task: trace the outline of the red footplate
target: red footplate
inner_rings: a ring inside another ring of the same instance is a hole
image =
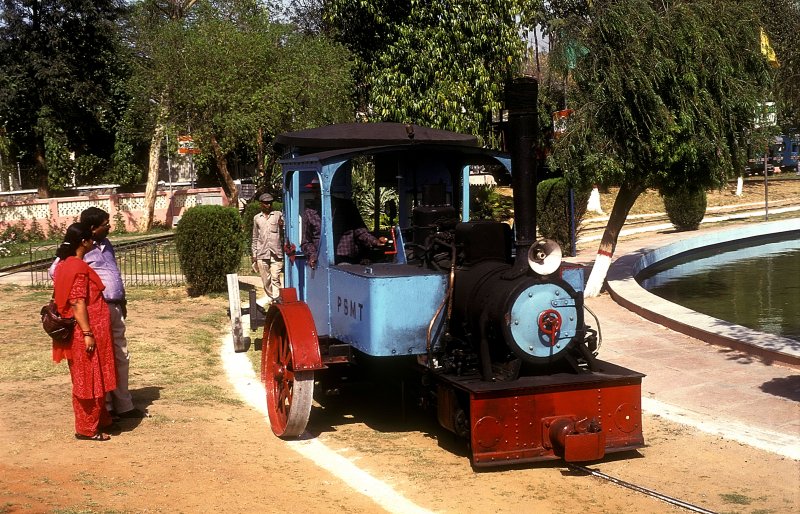
[[[522,378],[509,382],[489,382],[461,377],[440,377],[443,385],[469,393],[470,438],[473,464],[477,467],[495,466],[554,459],[562,459],[568,462],[592,461],[600,459],[607,453],[636,449],[644,446],[641,417],[641,380],[644,375],[625,368],[600,361],[601,372],[581,375],[563,374]]]

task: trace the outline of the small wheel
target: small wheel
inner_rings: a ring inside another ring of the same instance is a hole
[[[279,313],[265,329],[267,352],[262,351],[262,374],[265,384],[268,413],[272,430],[276,436],[284,438],[296,437],[303,433],[309,420],[313,397],[314,371],[295,371],[291,344],[283,317]]]

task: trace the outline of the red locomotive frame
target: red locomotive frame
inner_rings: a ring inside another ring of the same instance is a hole
[[[476,377],[440,376],[438,414],[440,424],[455,432],[460,408],[456,395],[468,395],[470,445],[473,463],[477,468],[557,459],[573,462],[600,460],[606,453],[633,450],[644,446],[641,411],[641,374],[603,361],[597,361],[603,371],[587,375],[559,374],[543,376],[521,377],[512,384],[500,382],[485,382]]]

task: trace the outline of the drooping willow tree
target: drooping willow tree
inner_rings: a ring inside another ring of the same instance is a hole
[[[761,3],[757,0],[728,1],[720,0],[629,1],[596,0],[559,25],[557,52],[578,56],[570,63],[564,58],[564,69],[569,71],[568,103],[574,108],[566,135],[556,143],[554,160],[574,182],[615,184],[620,187],[585,291],[589,297],[600,293],[624,221],[638,196],[649,186],[665,191],[719,187],[742,165],[746,154],[746,134],[752,128],[757,105],[769,97],[774,74],[760,49]]]

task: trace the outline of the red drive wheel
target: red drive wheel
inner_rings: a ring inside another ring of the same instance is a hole
[[[314,370],[300,370],[296,364],[292,341],[283,313],[272,307],[265,332],[267,348],[262,353],[261,371],[266,390],[267,408],[272,431],[277,437],[287,438],[299,436],[303,433],[309,420],[313,396],[314,378]]]

